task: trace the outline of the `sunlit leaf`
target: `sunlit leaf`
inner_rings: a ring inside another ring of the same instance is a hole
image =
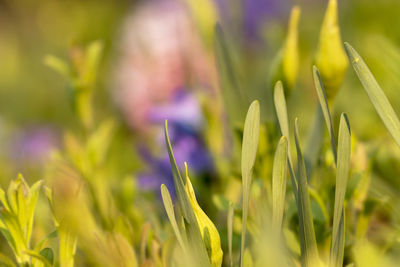
[[[282,223],[283,216],[285,204],[286,185],[287,171],[287,158],[288,144],[287,139],[284,135],[280,140],[277,148],[275,153],[273,169],[272,178],[272,218],[273,226],[280,231]]]
[[[259,138],[260,122],[260,109],[258,101],[253,101],[248,110],[245,121],[244,128],[242,148],[241,167],[242,174],[243,198],[243,206],[242,229],[241,252],[241,266],[243,266],[243,259],[244,255],[247,221],[249,204],[251,187],[252,175],[252,169],[254,165],[256,157],[257,150]]]
[[[364,88],[367,93],[370,100],[374,106],[379,116],[397,144],[400,146],[400,122],[397,116],[385,94],[377,82],[373,75],[364,61],[354,48],[349,44],[345,42],[345,48],[348,56],[354,69]]]
[[[217,229],[214,224],[200,206],[197,201],[193,187],[189,178],[188,171],[187,163],[185,161],[186,191],[189,197],[190,202],[196,218],[202,238],[207,250],[208,255],[211,261],[212,267],[220,267],[222,263],[223,253],[221,247],[220,237]]]
[[[167,187],[163,184],[161,186],[161,192],[164,205],[168,217],[179,244],[184,251],[186,247],[184,242],[180,231],[178,225],[176,221],[175,214],[170,194]]]

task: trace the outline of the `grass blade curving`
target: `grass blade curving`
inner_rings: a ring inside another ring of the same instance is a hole
[[[315,87],[317,92],[319,101],[325,120],[327,126],[331,144],[332,151],[334,156],[335,164],[337,161],[337,157],[336,144],[332,121],[328,103],[327,101],[326,94],[318,68],[314,65],[313,68],[313,74]]]
[[[385,94],[377,82],[373,75],[364,61],[353,47],[349,43],[345,42],[345,48],[348,56],[354,69],[366,92],[370,100],[374,106],[379,116],[397,144],[400,146],[400,122],[397,116]]]

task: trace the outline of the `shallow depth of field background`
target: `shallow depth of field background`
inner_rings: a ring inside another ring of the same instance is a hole
[[[196,0],[154,0],[150,1],[106,0],[0,0],[0,186],[6,188],[10,180],[22,173],[29,184],[48,176],[48,164],[56,150],[62,152],[65,132],[73,132],[84,136],[79,121],[71,106],[67,80],[45,64],[46,57],[53,55],[68,62],[79,61],[79,55],[92,41],[100,41],[104,48],[94,90],[93,104],[96,122],[112,117],[116,123],[106,166],[113,193],[120,196],[128,191],[137,210],[130,215],[134,223],[134,232],[139,232],[144,222],[161,223],[155,229],[167,222],[158,190],[163,182],[172,189],[171,174],[163,137],[164,120],[169,119],[175,156],[179,165],[187,160],[200,203],[217,225],[221,220],[211,194],[226,194],[228,183],[234,195],[240,182],[239,166],[229,165],[238,155],[233,141],[228,141],[230,136],[226,112],[220,90],[214,55],[214,24],[220,23],[235,50],[245,87],[250,98],[260,100],[263,122],[271,125],[275,122],[268,81],[271,63],[284,42],[290,10],[293,5],[300,5],[299,41],[300,65],[296,86],[287,101],[291,121],[298,115],[304,140],[318,103],[311,72],[321,24],[327,0],[215,0],[212,11],[196,8]],[[351,43],[364,58],[387,95],[399,115],[400,107],[400,2],[396,0],[345,0],[339,1],[339,22],[343,40]],[[336,130],[341,112],[345,111],[349,115],[353,135],[371,149],[371,174],[377,185],[375,195],[383,201],[394,203],[400,199],[400,149],[396,146],[374,110],[352,69],[348,68],[345,80],[331,106]],[[0,250],[9,251],[1,236]],[[37,216],[41,218],[41,212],[46,209],[38,207]],[[386,218],[379,217],[377,224],[384,223]],[[125,199],[120,205],[131,205]],[[45,224],[40,218],[38,225]]]

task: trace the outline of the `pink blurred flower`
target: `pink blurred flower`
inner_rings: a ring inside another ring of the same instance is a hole
[[[127,20],[123,29],[123,36],[121,48],[121,59],[116,69],[116,84],[115,97],[118,104],[125,116],[128,124],[135,129],[144,130],[152,123],[151,116],[160,111],[159,107],[162,103],[171,102],[177,93],[187,87],[188,84],[212,84],[215,80],[215,70],[211,58],[202,47],[197,31],[185,6],[178,1],[166,0],[164,1],[152,1],[144,2],[135,9],[133,13]]]

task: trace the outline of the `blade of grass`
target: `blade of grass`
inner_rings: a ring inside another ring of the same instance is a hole
[[[324,120],[322,110],[319,104],[314,114],[314,118],[312,126],[309,131],[307,135],[307,139],[306,146],[304,150],[304,158],[306,166],[307,176],[310,180],[311,179],[313,171],[321,150],[323,144],[324,138]]]
[[[274,102],[276,111],[281,132],[282,136],[286,136],[288,144],[288,154],[289,168],[292,186],[295,197],[296,203],[298,198],[298,191],[297,180],[295,176],[292,160],[290,147],[289,127],[286,103],[282,82],[278,81],[275,85],[274,92]]]
[[[176,221],[174,209],[168,188],[163,184],[161,186],[161,190],[162,198],[166,212],[175,234],[179,244],[185,253],[186,247],[179,229],[178,225]]]
[[[245,112],[244,108],[248,105],[247,99],[248,99],[245,93],[242,89],[239,82],[238,77],[238,72],[235,65],[225,36],[221,26],[218,23],[215,28],[215,36],[214,47],[217,65],[218,70],[220,75],[220,81],[224,98],[228,112],[231,116],[230,119],[232,124],[239,124],[243,122]]]
[[[327,126],[331,144],[332,151],[334,156],[335,163],[336,165],[337,160],[337,156],[336,145],[335,136],[330,112],[329,107],[326,96],[326,94],[318,68],[314,65],[313,68],[313,73],[314,83],[318,96],[319,101],[325,120]]]
[[[333,223],[332,241],[331,244],[329,261],[331,267],[337,267],[342,266],[343,262],[344,246],[344,201],[346,190],[350,164],[351,141],[350,132],[350,128],[347,116],[343,113],[341,116],[339,129],[338,150],[338,157],[336,177],[336,184],[335,201]]]
[[[182,178],[174,157],[168,133],[168,124],[166,120],[164,129],[167,148],[170,160],[174,183],[179,205],[182,211],[183,216],[185,220],[185,228],[188,234],[187,235],[188,243],[191,248],[190,251],[194,253],[193,255],[196,265],[201,266],[211,266],[205,246],[203,242],[198,224],[188,196],[185,190],[185,183]]]
[[[247,221],[249,204],[251,187],[252,175],[252,169],[255,162],[259,138],[260,122],[260,109],[258,101],[253,101],[248,110],[245,121],[244,127],[242,148],[241,169],[242,173],[243,199],[242,231],[241,246],[241,255],[240,266],[244,267],[244,257],[245,247],[246,229]]]
[[[397,116],[385,94],[377,82],[373,75],[364,61],[353,47],[345,41],[345,48],[350,61],[370,100],[374,106],[379,116],[397,144],[400,146],[400,122]]]
[[[298,188],[298,200],[299,222],[300,234],[301,252],[301,256],[302,266],[307,266],[313,267],[318,266],[319,261],[313,221],[312,211],[311,210],[305,166],[300,144],[298,130],[298,120],[296,117],[295,124],[295,140],[297,155],[297,166]]]
[[[280,232],[281,228],[284,210],[285,204],[286,185],[287,169],[287,160],[288,142],[286,137],[282,136],[278,144],[275,154],[273,167],[272,178],[272,222],[274,229]]]

